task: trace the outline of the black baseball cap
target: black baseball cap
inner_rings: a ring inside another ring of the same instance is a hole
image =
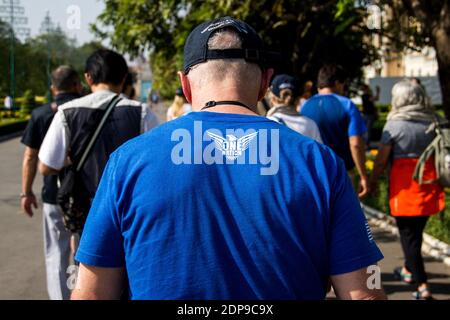
[[[286,89],[290,89],[293,93],[295,95],[299,95],[300,93],[300,85],[299,81],[296,77],[285,74],[281,74],[274,77],[270,88],[271,92],[274,94],[278,97],[280,97],[280,94],[281,90]]]
[[[274,52],[266,51],[263,48],[263,42],[254,29],[245,22],[227,16],[205,22],[197,26],[190,34],[185,42],[184,51],[184,72],[186,75],[191,67],[211,59],[244,59],[249,62],[255,63],[259,65],[263,68],[271,67],[279,58],[279,54]],[[242,48],[238,49],[208,49],[208,43],[209,39],[214,32],[226,28],[233,28],[239,35],[242,41]]]

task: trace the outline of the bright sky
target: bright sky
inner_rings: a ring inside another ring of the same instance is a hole
[[[55,25],[59,24],[62,29],[71,37],[76,37],[78,45],[95,39],[89,29],[89,24],[95,21],[97,16],[103,11],[104,3],[102,0],[13,0],[25,8],[25,14],[28,18],[28,26],[31,30],[31,37],[38,34],[47,11],[50,11],[50,16]],[[2,2],[9,2],[9,0],[0,0],[0,4],[5,4]]]

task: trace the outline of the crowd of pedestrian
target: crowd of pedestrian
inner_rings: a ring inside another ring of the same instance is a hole
[[[43,202],[44,239],[48,292],[51,299],[144,299],[324,299],[332,286],[337,297],[343,299],[385,299],[383,288],[368,287],[368,267],[376,265],[383,257],[374,240],[358,200],[376,190],[378,176],[390,165],[390,207],[399,229],[406,263],[394,271],[403,281],[416,284],[415,299],[431,299],[431,295],[420,250],[423,230],[428,217],[444,210],[443,189],[438,184],[420,185],[411,178],[418,158],[435,136],[429,128],[436,116],[421,85],[407,79],[394,85],[392,107],[383,131],[374,171],[370,178],[366,168],[366,152],[372,140],[370,132],[377,115],[375,103],[379,98],[379,88],[374,96],[367,84],[363,88],[363,112],[344,93],[349,81],[343,68],[335,64],[326,64],[318,72],[317,81],[301,83],[295,75],[279,74],[273,77],[276,54],[267,51],[256,31],[246,23],[230,17],[224,17],[198,25],[185,40],[183,70],[178,73],[181,85],[167,111],[167,122],[160,125],[155,115],[146,104],[133,100],[135,92],[126,61],[119,53],[104,49],[96,51],[87,59],[84,78],[92,93],[82,97],[80,76],[69,66],[60,66],[52,74],[53,102],[34,110],[22,139],[25,146],[21,197],[23,210],[31,217],[38,202],[31,188],[38,169],[44,175]],[[61,204],[60,190],[71,173],[78,197],[84,198],[83,211],[73,203]],[[67,286],[67,267],[79,262],[77,286],[71,291]],[[425,173],[432,178],[435,169],[430,163]],[[257,103],[265,99],[264,108]]]

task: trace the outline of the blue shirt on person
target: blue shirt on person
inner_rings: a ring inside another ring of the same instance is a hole
[[[353,136],[361,136],[366,133],[367,129],[364,120],[355,104],[349,99],[343,96],[332,93],[330,94],[316,94],[304,103],[301,109],[301,114],[306,116],[315,121],[319,128],[322,137],[323,143],[331,148],[339,156],[344,160],[347,170],[353,169],[354,165],[350,149],[349,138]]]
[[[351,272],[372,265],[383,257],[374,241],[342,161],[327,147],[265,117],[207,112],[194,112],[160,126],[126,143],[112,154],[103,175],[84,229],[76,259],[83,264],[100,267],[125,267],[128,275],[130,299],[324,299],[329,276]],[[226,161],[223,150],[231,150],[239,155],[236,160]],[[226,138],[217,144],[210,133]],[[241,137],[248,142],[248,148],[244,149]],[[217,160],[212,163],[208,153]]]

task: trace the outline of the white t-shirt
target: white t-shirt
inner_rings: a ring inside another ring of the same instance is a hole
[[[289,112],[284,112],[288,107],[279,107],[274,110],[276,112],[269,112],[267,118],[268,118],[277,122],[283,124],[296,131],[315,140],[320,143],[323,143],[318,126],[313,120],[305,116],[296,113],[289,110]]]
[[[11,109],[12,105],[12,98],[10,96],[6,96],[8,97],[5,97],[4,102],[4,107],[9,110]]]

